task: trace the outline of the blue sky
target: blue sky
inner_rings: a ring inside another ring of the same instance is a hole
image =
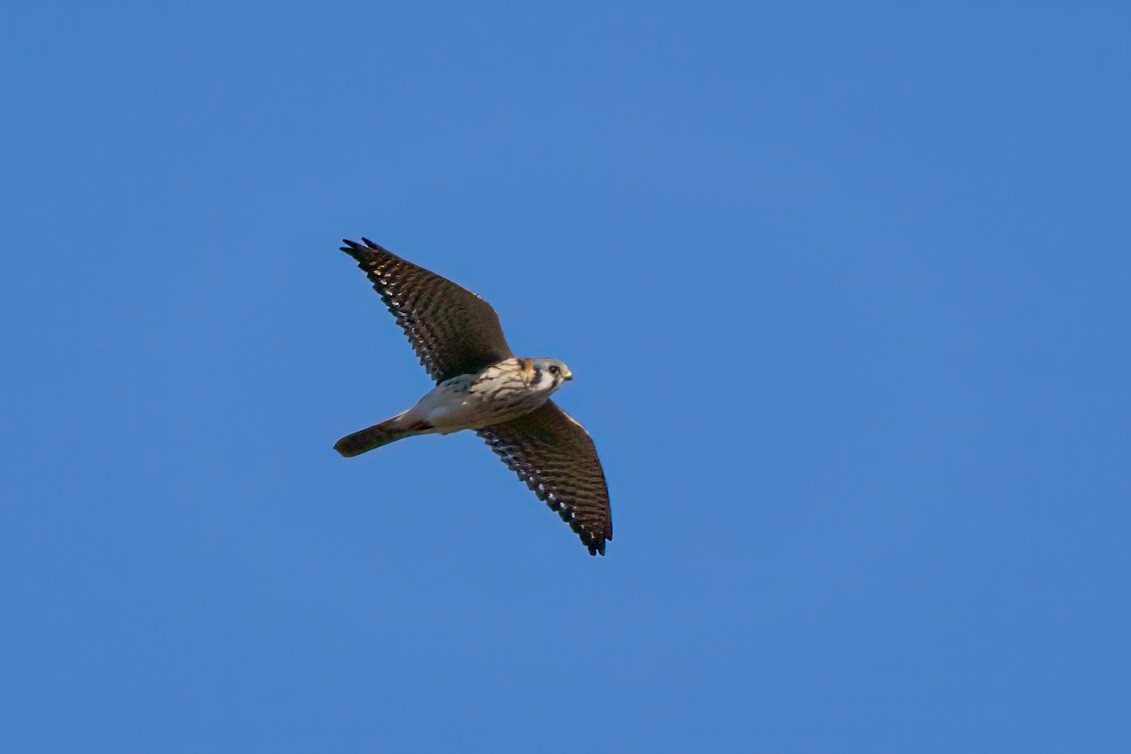
[[[1131,13],[1126,4],[746,4],[36,3],[7,7],[0,40],[5,274],[0,280],[4,464],[0,465],[0,751],[408,751],[1111,752],[1131,750],[1131,98]],[[473,435],[416,438],[349,461],[330,450],[336,438],[406,408],[430,386],[392,320],[337,243],[364,235],[479,292],[497,308],[516,352],[562,358],[576,374],[559,401],[590,428],[608,471],[617,536],[596,559]]]

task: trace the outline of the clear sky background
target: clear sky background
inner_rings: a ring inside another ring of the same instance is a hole
[[[767,3],[85,3],[8,3],[0,30],[3,229],[0,512],[0,750],[5,752],[402,751],[1129,752],[1131,742],[1131,8],[1125,3]],[[558,398],[595,436],[612,491],[616,538],[598,559],[471,434],[418,438],[348,461],[331,450],[336,438],[408,407],[430,386],[398,329],[338,242],[366,235],[474,290],[494,304],[517,353],[561,357],[577,375]]]

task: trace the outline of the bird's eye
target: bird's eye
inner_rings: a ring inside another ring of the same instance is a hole
[[[549,372],[554,375],[557,375],[560,371],[559,367],[555,365],[551,365],[548,369]]]

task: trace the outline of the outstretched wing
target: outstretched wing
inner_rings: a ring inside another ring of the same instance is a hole
[[[591,555],[604,554],[606,541],[612,540],[612,520],[606,481],[593,441],[583,427],[553,402],[549,401],[538,409],[515,419],[478,430],[479,434],[513,471],[577,533]]]
[[[403,330],[422,364],[437,383],[458,375],[478,372],[488,365],[513,356],[503,334],[497,314],[489,304],[477,295],[442,277],[400,258],[377,244],[362,237],[362,245],[346,239],[341,249],[355,259]]]

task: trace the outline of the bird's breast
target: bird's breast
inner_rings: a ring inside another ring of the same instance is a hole
[[[547,400],[549,394],[536,389],[523,378],[522,371],[504,363],[490,367],[477,375],[462,375],[441,383],[423,398],[412,411],[439,431],[444,433],[464,429],[476,429],[510,420],[536,409]]]

